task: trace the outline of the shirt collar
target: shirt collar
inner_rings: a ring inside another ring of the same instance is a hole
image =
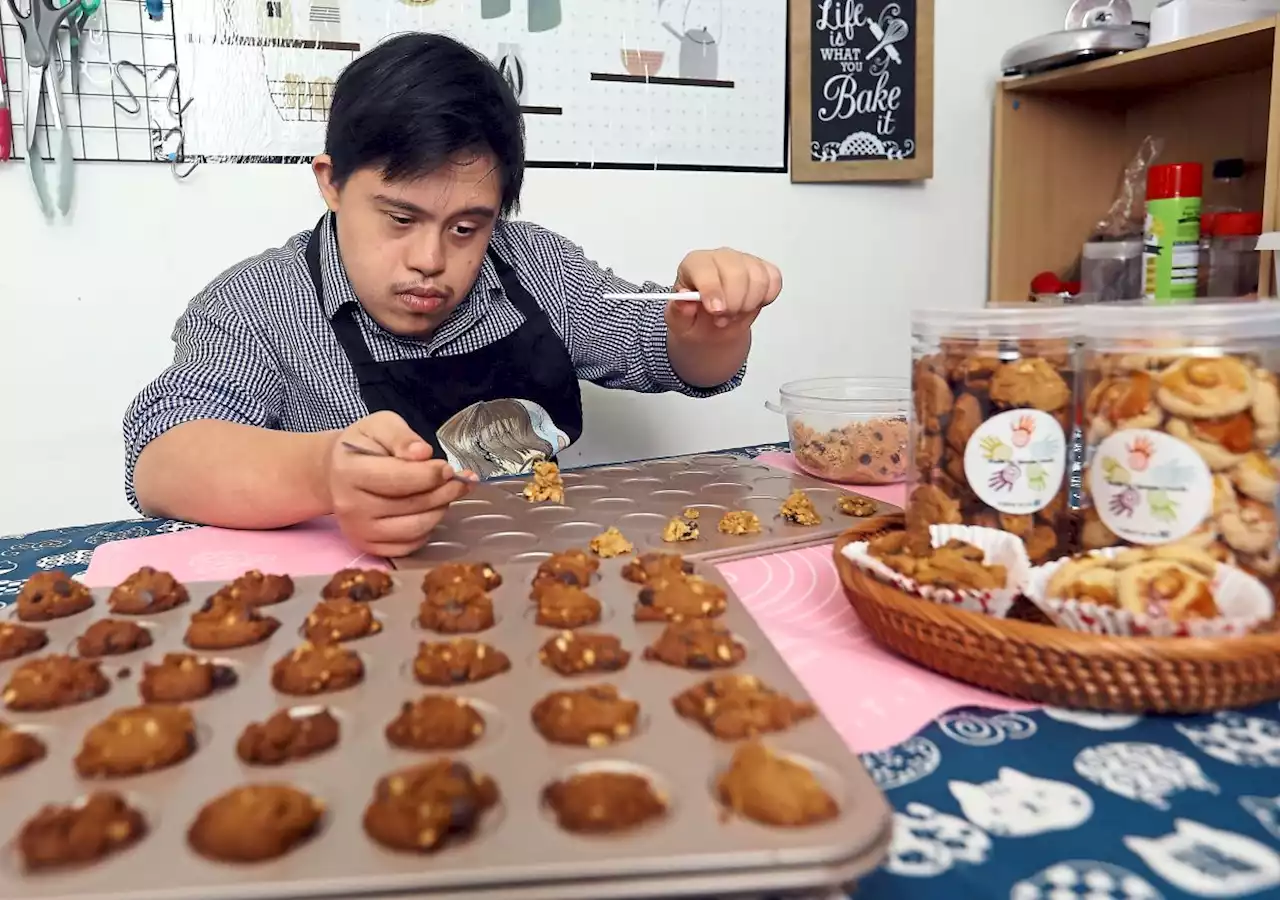
[[[322,308],[327,318],[332,319],[339,309],[350,303],[360,304],[345,269],[334,232],[335,217],[330,213],[324,217],[321,227],[321,264],[324,292]],[[441,326],[440,331],[458,318],[477,319],[488,307],[489,298],[502,291],[502,284],[492,260],[486,253],[472,290],[464,300]],[[495,230],[494,240],[499,240],[501,224]]]

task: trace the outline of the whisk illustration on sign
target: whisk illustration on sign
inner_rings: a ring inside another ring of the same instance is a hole
[[[868,53],[865,59],[869,61],[875,60],[871,66],[872,74],[878,74],[886,69],[890,61],[900,65],[903,61],[900,53],[894,45],[906,39],[911,31],[908,23],[900,17],[900,7],[896,4],[889,4],[882,12],[878,21],[868,21],[867,27],[878,42]],[[883,56],[876,58],[883,51]]]

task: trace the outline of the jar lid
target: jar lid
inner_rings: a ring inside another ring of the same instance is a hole
[[[1154,200],[1193,197],[1201,197],[1203,189],[1203,164],[1196,162],[1186,162],[1157,165],[1150,167],[1147,183],[1147,200]]]
[[[1223,299],[1198,302],[1194,304],[1154,305],[1143,303],[1124,303],[1093,307],[1084,323],[1088,342],[1107,344],[1169,340],[1189,344],[1211,344],[1229,340],[1280,339],[1280,302]]]
[[[1259,212],[1232,212],[1230,213],[1221,213],[1216,216],[1213,234],[1217,237],[1242,236],[1257,236],[1261,234],[1263,229],[1263,214]]]
[[[1031,338],[1069,338],[1075,336],[1080,328],[1078,311],[1070,306],[1046,306],[1025,303],[1016,305],[998,306],[971,309],[916,309],[911,314],[912,335],[927,339],[944,339],[949,338],[991,340]]]

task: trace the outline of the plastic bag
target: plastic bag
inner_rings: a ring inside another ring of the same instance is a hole
[[[1098,222],[1090,240],[1119,240],[1144,235],[1146,209],[1146,185],[1148,171],[1163,149],[1163,140],[1147,135],[1125,169],[1118,194],[1104,218]]]

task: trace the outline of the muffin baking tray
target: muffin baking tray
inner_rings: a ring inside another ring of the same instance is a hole
[[[77,778],[71,763],[85,731],[115,708],[137,704],[141,664],[180,650],[189,616],[219,584],[190,584],[192,603],[143,620],[154,631],[154,646],[104,663],[113,687],[102,699],[45,714],[0,710],[0,718],[37,733],[49,747],[47,758],[0,780],[0,896],[91,900],[243,900],[291,897],[418,897],[433,900],[557,900],[777,893],[820,889],[856,880],[879,864],[890,840],[891,809],[862,766],[831,726],[819,716],[764,740],[767,745],[808,764],[842,808],[837,819],[814,827],[781,830],[726,816],[713,796],[713,783],[738,744],[720,742],[674,712],[672,697],[716,672],[680,670],[642,659],[643,648],[657,638],[663,625],[634,623],[631,615],[638,588],[619,576],[626,558],[602,561],[600,579],[590,590],[604,605],[603,620],[591,629],[616,634],[633,656],[625,670],[566,678],[541,665],[536,652],[557,630],[536,626],[528,595],[534,564],[498,566],[505,583],[493,592],[497,623],[477,637],[507,653],[513,669],[483,682],[443,690],[470,699],[487,720],[487,732],[474,746],[449,755],[496,779],[502,798],[470,838],[425,856],[381,849],[362,830],[362,815],[380,776],[439,756],[389,746],[383,732],[405,701],[433,690],[417,684],[411,668],[420,641],[447,639],[422,630],[415,622],[421,594],[419,573],[397,572],[395,592],[371,605],[384,626],[381,633],[343,645],[360,652],[367,671],[361,686],[308,699],[281,695],[270,687],[270,665],[300,643],[299,630],[327,578],[299,578],[291,600],[262,609],[284,623],[271,639],[257,647],[203,655],[236,668],[238,685],[192,704],[200,747],[190,759],[170,769],[130,778],[88,782]],[[186,831],[203,804],[238,784],[281,781],[311,792],[327,804],[321,831],[309,842],[273,862],[239,866],[209,862],[187,847]],[[21,825],[44,804],[72,802],[98,787],[119,790],[147,815],[151,831],[140,844],[83,869],[27,875],[22,872],[12,839]],[[563,832],[539,800],[544,784],[592,766],[645,772],[671,800],[667,817],[622,835],[582,837]],[[532,705],[546,693],[601,683],[612,684],[642,705],[636,732],[630,739],[602,749],[560,747],[546,743],[530,723]],[[246,767],[235,754],[235,741],[245,726],[283,708],[329,706],[343,726],[339,746],[312,759],[277,767]],[[728,611],[720,620],[749,648],[746,660],[730,672],[752,674],[798,701],[807,693],[731,590]],[[96,606],[78,615],[46,624],[51,638],[45,652],[65,652],[92,621],[105,615],[105,591],[95,591]],[[0,679],[6,679],[28,657],[0,664]],[[702,565],[697,572],[728,589],[713,567]]]
[[[691,560],[724,561],[831,542],[856,520],[837,511],[836,500],[843,494],[862,496],[807,476],[790,473],[731,455],[699,455],[562,472],[566,494],[564,505],[530,503],[520,494],[530,478],[508,479],[479,485],[468,498],[454,503],[424,548],[411,557],[394,561],[397,568],[427,568],[441,562],[472,558],[492,563],[541,561],[553,552],[581,546],[610,526],[617,527],[640,551],[678,552]],[[777,512],[788,494],[797,488],[807,491],[823,521],[817,526],[800,526],[782,521]],[[699,510],[699,540],[664,544],[661,534],[666,523],[690,507]],[[750,510],[759,516],[763,531],[756,535],[730,536],[719,533],[716,526],[726,510]],[[891,505],[875,500],[879,514],[899,511]]]

